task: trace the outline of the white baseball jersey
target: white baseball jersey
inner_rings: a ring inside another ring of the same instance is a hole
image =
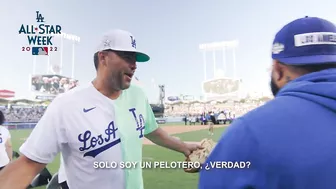
[[[64,167],[64,163],[63,158],[61,153],[60,158],[60,167],[58,173],[58,182],[59,184],[64,182],[68,179],[66,179],[66,175]]]
[[[6,147],[5,145],[7,141],[7,140],[11,138],[11,136],[7,128],[2,126],[0,126],[0,167],[6,166],[10,161],[10,160],[6,151]]]
[[[61,152],[63,157],[68,186],[72,189],[89,189],[96,188],[103,189],[107,188],[120,189],[125,189],[124,171],[119,168],[109,169],[94,169],[94,162],[109,162],[113,161],[119,163],[122,161],[122,156],[121,141],[118,126],[115,122],[115,114],[114,101],[108,98],[96,90],[91,83],[90,85],[78,87],[56,97],[48,107],[45,113],[32,132],[24,144],[20,147],[20,152],[31,160],[46,164],[51,163],[57,154]]]

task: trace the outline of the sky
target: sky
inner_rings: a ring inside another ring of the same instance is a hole
[[[244,85],[248,90],[269,92],[269,82],[270,74],[267,70],[271,65],[271,47],[274,36],[279,29],[292,20],[306,16],[314,16],[336,21],[335,0],[283,0],[279,1],[269,0],[237,0],[233,1],[221,0],[172,0],[168,1],[130,0],[117,1],[113,0],[101,0],[91,1],[69,0],[48,1],[38,0],[17,0],[15,1],[1,1],[0,6],[0,23],[2,27],[0,38],[0,62],[1,66],[0,83],[0,89],[6,89],[15,91],[17,97],[26,97],[30,95],[29,77],[33,72],[33,57],[30,52],[22,52],[22,47],[29,46],[26,36],[18,34],[21,24],[36,24],[36,10],[40,11],[48,24],[62,25],[62,32],[73,34],[80,37],[81,41],[75,45],[75,56],[74,77],[82,83],[87,83],[93,80],[96,74],[93,62],[93,56],[101,35],[111,29],[122,29],[131,32],[137,40],[137,49],[142,50],[149,54],[151,58],[150,62],[138,64],[136,75],[141,82],[151,102],[157,102],[159,94],[158,84],[165,84],[166,96],[180,95],[180,94],[200,96],[202,92],[201,84],[204,80],[203,57],[198,44],[222,41],[238,40],[239,44],[235,51],[237,77],[243,80]],[[63,47],[63,65],[62,74],[70,77],[72,72],[72,41],[65,41]],[[216,69],[224,70],[227,77],[233,77],[233,64],[232,51],[226,51],[226,69],[224,69],[222,57],[223,53],[219,50],[216,54]],[[45,74],[48,69],[47,58],[39,55],[36,60],[35,74]],[[212,54],[207,52],[206,57],[207,66],[206,79],[214,78],[214,72]],[[58,51],[49,57],[50,64],[59,64],[61,59]],[[61,43],[55,39],[54,46]]]

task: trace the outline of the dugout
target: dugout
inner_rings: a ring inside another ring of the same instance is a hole
[[[151,107],[156,118],[160,118],[164,117],[164,106],[159,104],[150,104]]]

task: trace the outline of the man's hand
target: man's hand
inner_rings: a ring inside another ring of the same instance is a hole
[[[203,147],[201,145],[193,143],[185,143],[186,147],[185,151],[183,152],[186,157],[187,157],[194,151],[201,149],[203,149]]]
[[[198,144],[189,144],[181,141],[179,138],[171,136],[161,128],[159,128],[157,129],[151,133],[147,134],[146,137],[148,139],[154,143],[160,146],[168,148],[172,150],[177,151],[183,153],[186,157],[190,155],[193,151],[198,149],[202,149],[202,147]]]

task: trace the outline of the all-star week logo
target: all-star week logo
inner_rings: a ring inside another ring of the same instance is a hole
[[[49,52],[54,51],[58,51],[58,47],[54,46],[52,40],[54,36],[52,35],[60,35],[61,33],[62,27],[59,25],[53,25],[45,24],[45,19],[42,14],[38,11],[36,11],[36,18],[37,24],[35,25],[26,25],[22,24],[20,28],[19,33],[27,36],[28,46],[24,46],[22,47],[22,51],[31,51],[33,56],[34,55],[49,55]]]

